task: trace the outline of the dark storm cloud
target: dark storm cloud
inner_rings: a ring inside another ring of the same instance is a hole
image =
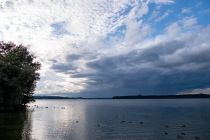
[[[53,59],[53,60],[50,61],[54,64],[52,67],[54,69],[58,72],[72,73],[73,72],[78,68],[77,61],[78,60],[80,59],[81,55],[75,54],[70,54],[72,55],[67,55],[66,59],[68,59],[66,60],[71,63],[64,64],[66,63],[61,63],[58,61]]]
[[[210,39],[209,30],[205,31],[202,31],[200,35],[194,36],[189,37],[188,39],[174,40],[152,46],[146,49],[138,50],[134,50],[124,54],[114,56],[100,57],[101,58],[87,63],[87,67],[95,71],[91,73],[80,72],[76,72],[72,73],[73,77],[78,78],[88,78],[91,82],[87,83],[89,87],[83,92],[104,93],[115,95],[120,94],[122,95],[125,94],[143,93],[141,94],[170,94],[188,90],[191,90],[201,88],[206,88],[210,86],[210,44],[209,37]],[[70,62],[69,64],[57,66],[53,66],[54,69],[61,71],[65,73],[72,68]],[[69,60],[72,57],[68,57]]]
[[[57,63],[58,64],[54,64],[52,67],[52,68],[57,70],[59,72],[60,71],[61,72],[65,71],[66,72],[69,70],[75,69],[76,67],[72,65],[69,65]]]
[[[105,58],[104,59],[89,63],[88,66],[98,71],[93,76],[85,75],[75,75],[76,77],[81,76],[85,76],[94,81],[96,81],[94,86],[101,86],[112,85],[110,88],[115,89],[122,89],[120,88],[130,89],[130,91],[138,91],[144,93],[163,93],[167,94],[173,93],[181,91],[186,90],[197,88],[204,88],[210,86],[210,75],[208,71],[210,70],[210,59],[209,55],[204,54],[210,54],[210,47],[204,52],[198,50],[198,54],[193,54],[190,49],[186,51],[187,55],[183,56],[178,55],[173,58],[178,60],[181,56],[181,60],[175,63],[165,62],[161,57],[165,55],[172,55],[184,47],[185,43],[173,41],[168,43],[145,50],[141,52],[135,51],[129,53],[125,55],[113,57]]]
[[[67,62],[63,63],[58,61],[58,60],[55,59],[49,60],[53,63],[52,68],[53,69],[57,72],[61,72],[67,74],[78,74],[77,69],[81,68],[80,67],[80,62],[78,61],[83,60],[91,60],[96,59],[96,58],[98,54],[96,51],[95,53],[89,52],[84,52],[84,54],[72,54],[66,55],[65,59],[66,59]],[[87,74],[87,72],[82,73],[85,74]]]

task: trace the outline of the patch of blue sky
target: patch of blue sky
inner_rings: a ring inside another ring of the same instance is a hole
[[[152,32],[150,36],[155,36],[155,35],[163,33],[164,29],[169,25],[174,22],[178,20],[179,18],[178,13],[177,15],[175,11],[174,13],[174,9],[172,5],[163,5],[159,7],[158,5],[154,4],[150,4],[149,7],[150,10],[149,11],[143,18],[143,22],[146,24],[149,24],[152,28]],[[167,13],[168,13],[168,15],[164,15]]]
[[[115,31],[108,34],[109,38],[110,37],[114,36],[120,38],[124,37],[126,29],[127,29],[127,26],[124,24],[122,25],[118,27],[117,27]]]
[[[114,42],[117,40],[122,40],[124,38],[126,29],[127,29],[127,26],[124,24],[118,27],[117,28],[114,32],[108,33],[104,40],[103,41],[105,45],[106,43],[105,47],[108,47],[113,45],[113,41]]]
[[[208,0],[203,0],[198,3],[198,1],[196,0],[176,0],[175,3],[167,5],[161,5],[161,6],[154,4],[150,4],[149,7],[150,10],[149,11],[143,18],[143,22],[147,23],[145,24],[150,24],[153,29],[153,31],[151,34],[151,36],[155,36],[155,35],[163,33],[165,28],[171,24],[180,20],[191,17],[195,17],[197,19],[197,23],[201,26],[205,26],[209,25],[210,21],[210,1]],[[159,18],[165,14],[167,12],[169,12],[169,14],[160,20],[157,19]],[[184,13],[181,11],[185,8],[186,9],[190,9],[189,12],[185,13]],[[154,14],[154,13],[156,13],[155,17]]]
[[[124,9],[122,9],[119,13],[120,17],[122,15],[128,15],[132,8],[132,6],[130,5],[126,5]]]
[[[62,37],[64,35],[69,34],[71,33],[67,30],[66,23],[67,22],[64,21],[60,22],[56,22],[51,24],[50,26],[52,27],[53,31],[52,30],[52,35],[56,37]]]
[[[210,9],[210,1],[208,0],[200,0],[202,1],[194,0],[177,0],[174,6],[174,13],[178,13],[179,17],[181,18],[185,18],[185,16],[192,16],[196,18],[198,22],[199,25],[203,26],[207,26],[209,24],[210,20],[210,12],[209,14],[204,11],[208,11],[206,10]],[[190,12],[186,14],[182,13],[182,9],[185,9],[183,8],[187,8],[192,10]]]
[[[120,11],[115,14],[116,16],[109,17],[109,19],[110,19],[114,22],[115,22],[123,17],[126,17],[129,13],[131,11],[132,7],[131,5],[126,5],[125,7],[120,10]]]
[[[196,18],[197,16],[198,22],[199,24],[205,26],[209,25],[210,21],[210,1],[208,0],[202,0],[199,5],[197,3],[197,5],[193,11],[193,12],[195,16]]]

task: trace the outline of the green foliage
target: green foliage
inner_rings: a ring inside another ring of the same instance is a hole
[[[32,101],[33,101],[33,96],[32,96],[35,89],[37,80],[39,80],[39,73],[37,72],[40,68],[40,63],[35,61],[35,56],[31,54],[30,53],[27,49],[27,48],[21,45],[16,45],[13,43],[8,43],[0,42],[0,103],[4,105],[5,106],[15,106],[24,105]]]

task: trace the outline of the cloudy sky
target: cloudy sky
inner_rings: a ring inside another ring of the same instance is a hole
[[[37,86],[36,95],[55,95],[93,97],[109,97],[115,95],[124,95],[143,94],[147,95],[156,94],[168,94],[195,93],[199,92],[210,93],[210,0],[0,0],[0,41],[12,41],[18,44],[30,45],[29,50],[36,55],[38,60],[42,62],[41,78]]]

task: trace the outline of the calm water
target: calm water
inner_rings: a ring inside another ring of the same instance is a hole
[[[154,100],[149,100],[38,100],[34,103],[25,111],[13,113],[0,113],[0,139],[5,140],[33,139],[38,140],[58,140],[62,139],[67,140],[178,140],[176,139],[191,140],[197,139],[204,140],[210,140],[210,99],[170,99]]]

